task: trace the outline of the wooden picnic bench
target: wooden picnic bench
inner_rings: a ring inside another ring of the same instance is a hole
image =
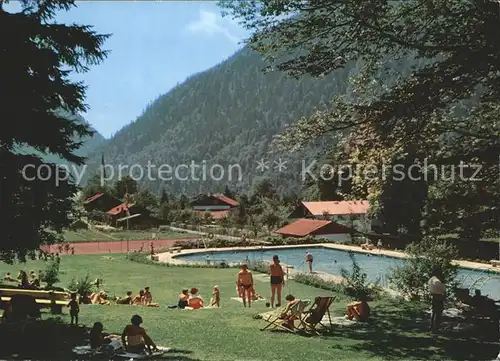
[[[46,308],[50,307],[54,309],[57,313],[62,311],[62,307],[67,305],[70,299],[70,295],[65,292],[54,291],[40,290],[35,290],[14,288],[10,289],[2,288],[0,291],[0,298],[2,302],[9,302],[14,295],[24,295],[28,296],[33,297],[38,305],[42,308]]]

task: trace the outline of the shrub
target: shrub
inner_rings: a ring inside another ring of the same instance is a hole
[[[325,290],[336,292],[340,294],[344,294],[344,288],[342,284],[331,281],[326,280],[318,276],[304,273],[299,273],[294,275],[293,280],[296,282],[300,283]]]
[[[268,274],[270,273],[269,263],[267,263],[263,261],[251,261],[247,263],[248,268],[253,271],[261,273]]]
[[[49,289],[53,288],[54,284],[55,284],[60,281],[58,277],[59,273],[59,263],[56,261],[50,261],[47,265],[45,269],[42,274],[41,281],[45,282],[46,284],[46,288]]]
[[[88,273],[87,273],[85,277],[82,277],[78,279],[73,278],[68,285],[68,289],[72,292],[76,292],[77,293],[82,297],[86,297],[93,293],[95,286],[93,281]]]
[[[413,300],[428,299],[427,283],[433,272],[435,271],[439,273],[441,277],[441,281],[450,288],[456,286],[455,278],[457,274],[457,266],[453,265],[452,261],[457,255],[456,249],[445,241],[432,237],[428,237],[417,243],[413,243],[407,246],[405,251],[409,257],[402,265],[392,270],[388,278],[395,288],[405,296]]]
[[[379,291],[378,283],[381,281],[377,279],[374,284],[370,284],[367,278],[367,274],[363,272],[356,260],[353,252],[349,252],[349,256],[352,262],[352,270],[350,271],[344,268],[341,269],[341,275],[343,278],[343,283],[344,293],[348,296],[357,300],[373,300],[376,296]]]

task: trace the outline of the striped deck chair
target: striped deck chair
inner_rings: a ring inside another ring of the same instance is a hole
[[[303,312],[301,317],[300,324],[304,327],[306,331],[310,331],[316,334],[320,334],[319,333],[316,326],[320,325],[325,328],[330,328],[332,323],[330,314],[329,309],[331,305],[335,299],[335,296],[331,297],[316,297],[315,301],[311,307],[307,310]],[[328,326],[322,323],[322,321],[325,315],[327,315],[329,324]]]
[[[286,308],[285,306],[274,311],[263,315],[263,320],[268,323],[261,331],[271,328],[272,329],[279,329],[290,332],[296,332],[300,330],[294,325],[296,320],[302,325],[302,314],[307,306],[310,304],[310,300],[300,300],[295,304],[293,305],[288,314],[284,317],[280,317]],[[288,327],[284,325],[291,319],[293,327]]]

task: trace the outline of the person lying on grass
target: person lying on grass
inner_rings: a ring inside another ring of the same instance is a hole
[[[294,328],[294,321],[299,318],[298,317],[297,315],[293,313],[293,307],[298,303],[302,301],[300,299],[296,299],[293,295],[290,294],[285,297],[287,304],[285,308],[279,317],[281,319],[286,320],[283,324],[283,326],[290,328]]]
[[[138,315],[134,315],[131,319],[131,324],[127,325],[124,330],[121,337],[122,343],[124,348],[127,352],[140,354],[146,352],[150,354],[156,351],[159,351],[156,345],[153,341],[147,334],[144,328],[140,326],[143,322],[142,317]]]
[[[237,276],[237,280],[238,286],[241,291],[242,298],[244,307],[246,307],[246,301],[248,300],[249,307],[251,307],[251,301],[253,297],[253,278],[252,273],[248,271],[248,268],[246,264],[243,264]]]
[[[128,291],[125,297],[117,298],[116,301],[117,304],[129,305],[132,304],[132,292],[130,291]]]
[[[94,304],[106,305],[110,305],[110,301],[107,300],[107,295],[105,292],[101,291],[101,292],[91,294],[90,297],[91,303]]]

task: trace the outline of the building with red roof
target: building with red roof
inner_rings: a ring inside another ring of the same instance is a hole
[[[95,210],[100,210],[98,211],[106,212],[112,208],[117,206],[122,202],[116,198],[105,193],[98,193],[86,199],[83,203],[84,209],[88,212]]]
[[[239,202],[224,195],[219,193],[220,194],[207,194],[201,195],[191,202],[191,207],[194,211],[199,213],[203,216],[208,212],[214,220],[219,220],[228,216],[229,216],[230,212],[238,208]]]
[[[345,242],[350,241],[351,235],[354,231],[353,229],[329,220],[320,220],[316,219],[301,218],[273,232],[279,234],[286,238],[288,237],[301,238],[311,236],[318,239],[325,239],[330,241]]]

